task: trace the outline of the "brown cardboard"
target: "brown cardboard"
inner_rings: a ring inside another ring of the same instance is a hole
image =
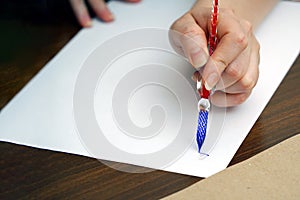
[[[258,154],[253,157],[226,169],[185,189],[164,198],[164,200],[187,199],[256,199],[300,199],[300,134],[298,134]]]

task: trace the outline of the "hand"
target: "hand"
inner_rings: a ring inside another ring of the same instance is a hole
[[[86,6],[84,0],[69,0],[78,21],[83,27],[90,27],[92,24],[92,22]],[[103,1],[105,0],[88,0],[88,2],[97,16],[98,17],[105,22],[110,22],[114,20],[114,16],[113,15],[107,7],[105,2]],[[126,2],[134,3],[142,1],[140,0],[123,0]]]
[[[211,97],[212,103],[218,106],[225,107],[235,106],[240,104],[248,98],[258,79],[259,72],[258,68],[259,62],[259,52],[260,46],[253,33],[251,24],[247,21],[236,16],[232,10],[228,9],[220,9],[218,25],[218,31],[217,35],[219,42],[217,47],[212,56],[209,58],[207,47],[207,36],[209,32],[211,13],[211,7],[204,7],[198,1],[190,11],[174,22],[170,29],[180,32],[181,37],[177,34],[171,34],[171,42],[175,50],[179,53],[187,57],[192,65],[199,71],[194,74],[194,80],[201,79],[200,76],[205,80],[207,89],[212,89],[215,85],[217,90]],[[225,97],[226,95],[226,103],[224,101]]]

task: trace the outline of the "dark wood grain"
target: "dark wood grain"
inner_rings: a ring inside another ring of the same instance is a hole
[[[156,171],[148,173],[134,174],[117,171],[106,166],[97,160],[80,156],[32,148],[9,143],[0,142],[0,199],[122,199],[157,199],[182,189],[200,180],[199,178],[160,171]],[[0,81],[0,108],[4,107],[13,97],[76,33],[80,29],[73,21],[62,18],[53,21],[48,19],[45,23],[41,23],[42,19],[37,21],[32,18],[17,18],[3,17],[0,21],[2,26],[7,27],[1,38],[5,35],[6,39],[13,42],[6,42],[1,46]],[[300,59],[299,56],[293,66],[248,135],[229,165],[238,163],[300,132],[300,94],[299,90],[300,80]]]

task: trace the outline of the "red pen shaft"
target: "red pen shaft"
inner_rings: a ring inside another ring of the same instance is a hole
[[[210,56],[211,56],[216,48],[217,44],[217,25],[218,21],[219,5],[219,1],[217,0],[213,0],[212,12],[211,17],[211,29],[208,40],[208,47]],[[210,95],[210,91],[206,89],[204,81],[202,81],[202,85],[201,87],[200,94],[201,98],[203,98],[208,99]]]

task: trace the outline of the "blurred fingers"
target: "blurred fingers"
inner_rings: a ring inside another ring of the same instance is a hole
[[[98,18],[99,18],[105,22],[110,22],[114,20],[114,17],[110,10],[108,8],[104,0],[88,0],[91,6]]]
[[[91,19],[88,12],[87,8],[84,2],[84,0],[70,0],[70,3],[76,17],[81,26],[86,27],[90,27],[92,24]]]

